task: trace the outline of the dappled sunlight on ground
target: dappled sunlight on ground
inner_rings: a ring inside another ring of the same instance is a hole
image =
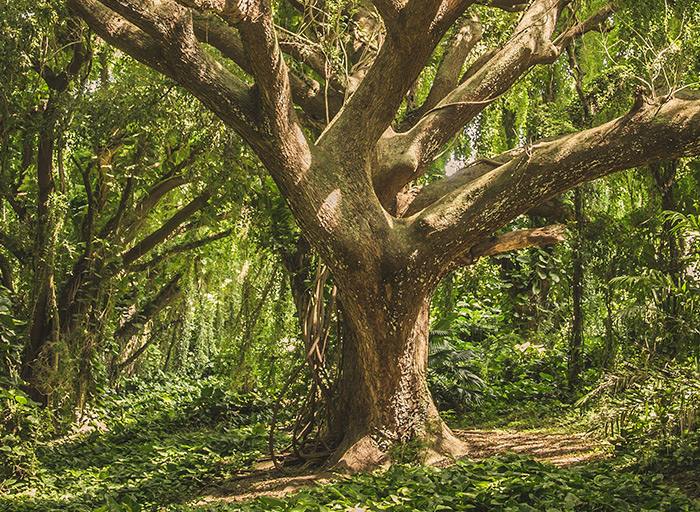
[[[288,469],[285,475],[271,465],[263,463],[255,470],[247,474],[243,474],[214,489],[210,489],[196,504],[201,505],[219,502],[237,502],[263,496],[280,498],[290,493],[294,493],[305,487],[328,483],[332,480],[339,480],[338,475],[325,471],[321,471],[318,467],[314,468],[297,467]]]
[[[477,460],[508,452],[530,455],[539,460],[545,460],[559,466],[565,467],[606,457],[605,444],[585,434],[579,433],[554,432],[542,430],[513,431],[501,430],[455,429],[455,435],[468,443],[471,448],[468,457]],[[254,471],[236,477],[223,485],[209,491],[200,499],[199,504],[240,501],[262,496],[280,498],[303,488],[341,478],[337,475],[317,468],[290,468],[287,475],[273,468],[272,463],[260,463]],[[442,467],[448,464],[437,464]]]
[[[460,438],[466,441],[471,448],[467,456],[473,459],[482,459],[507,452],[513,452],[530,455],[538,460],[545,460],[559,466],[564,467],[602,458],[606,456],[604,449],[608,444],[603,441],[597,440],[586,434],[580,433],[547,432],[535,430],[521,431],[495,430],[474,430],[458,429],[453,432]]]

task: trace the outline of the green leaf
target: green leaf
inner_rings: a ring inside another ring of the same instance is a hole
[[[259,497],[257,500],[269,507],[282,509],[285,505],[285,502],[280,499],[272,497]]]
[[[517,509],[521,512],[537,512],[539,511],[535,508],[527,504],[523,503],[521,503]]]

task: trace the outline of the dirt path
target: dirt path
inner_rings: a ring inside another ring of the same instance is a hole
[[[538,430],[516,431],[500,430],[469,430],[459,429],[454,432],[472,447],[467,456],[472,459],[479,460],[508,451],[530,455],[539,460],[546,460],[560,466],[568,466],[603,457],[600,443],[581,434],[576,434]],[[248,475],[242,475],[214,489],[210,489],[208,495],[202,497],[198,504],[240,501],[260,496],[280,497],[305,487],[328,482],[337,477],[332,473],[315,469],[292,468],[286,476],[273,468],[270,463],[259,465],[257,469]]]
[[[564,467],[604,457],[603,445],[585,434],[534,430],[521,431],[499,430],[469,430],[457,429],[454,433],[468,443],[471,449],[467,456],[473,459],[479,460],[508,451],[530,455],[538,460],[546,460],[558,466]]]

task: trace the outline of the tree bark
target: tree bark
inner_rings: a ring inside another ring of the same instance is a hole
[[[53,91],[42,113],[42,126],[38,136],[37,165],[37,227],[34,248],[35,255],[32,311],[28,336],[22,357],[21,378],[28,383],[27,391],[32,399],[45,405],[47,401],[47,391],[41,388],[40,380],[41,367],[47,367],[52,357],[50,353],[50,341],[52,329],[52,316],[51,299],[54,294],[54,247],[52,237],[55,221],[52,217],[50,199],[54,191],[53,169],[54,141],[57,110],[57,97]]]
[[[379,303],[351,298],[353,294],[346,294],[341,298],[344,306],[344,341],[339,403],[339,423],[343,426],[342,441],[332,462],[337,469],[353,471],[365,470],[388,462],[402,455],[395,449],[410,450],[405,455],[423,462],[431,462],[443,457],[464,455],[467,450],[466,445],[457,439],[440,418],[427,386],[426,373],[428,352],[430,294],[416,295],[414,287],[407,285],[403,291],[400,287],[396,292],[399,296],[405,294],[411,297],[406,303],[392,305],[383,300]],[[383,323],[375,313],[381,309],[395,320]]]

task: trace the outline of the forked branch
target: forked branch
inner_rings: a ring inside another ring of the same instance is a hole
[[[232,127],[252,145],[260,140],[255,110],[255,101],[245,83],[214,60],[201,46],[194,34],[191,14],[188,9],[170,0],[152,1],[102,0],[67,0],[70,8],[87,22],[95,32],[109,43],[125,51],[148,66],[179,82]]]
[[[576,24],[552,41],[565,2],[560,0],[536,0],[529,7],[509,40],[502,48],[485,53],[483,58],[478,59],[462,78],[459,86],[453,88],[439,103],[424,111],[422,116],[409,131],[384,138],[380,143],[380,153],[384,161],[391,162],[392,155],[411,155],[415,162],[415,168],[386,164],[380,170],[381,176],[391,176],[390,191],[382,191],[382,195],[394,196],[408,183],[422,174],[448,141],[460,130],[491,103],[507,92],[520,77],[535,65],[553,62],[573,39],[589,31],[600,30],[612,12],[612,4],[606,6],[584,21]],[[375,178],[375,182],[380,187],[384,177]]]

